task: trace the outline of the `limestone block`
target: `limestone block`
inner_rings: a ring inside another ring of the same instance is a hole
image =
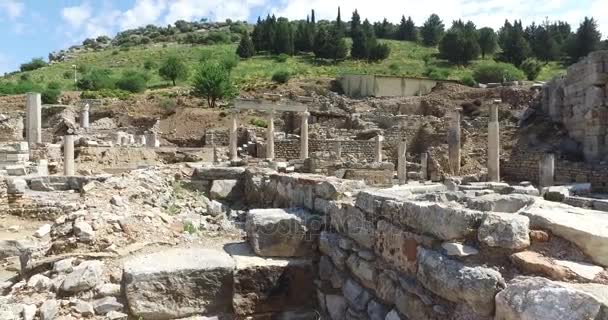
[[[489,213],[483,221],[478,231],[478,240],[483,243],[491,247],[497,247],[518,250],[524,249],[530,245],[529,231],[529,218],[523,215],[502,213]]]
[[[318,217],[311,214],[307,211],[302,209],[253,209],[248,212],[246,220],[246,230],[250,244],[257,255],[268,257],[286,257],[305,256],[311,254],[316,248],[316,236],[322,225]]]
[[[472,209],[477,210],[484,211],[501,212],[514,213],[534,202],[534,198],[525,195],[515,194],[510,195],[489,194],[477,197],[467,199],[467,206]]]
[[[15,165],[11,166],[6,166],[5,170],[6,170],[8,175],[13,176],[23,176],[27,174],[27,171],[24,165]]]
[[[345,316],[346,310],[348,306],[345,298],[339,295],[326,295],[326,304],[331,320],[344,320]]]
[[[71,272],[67,275],[61,286],[61,291],[68,293],[76,293],[92,289],[102,282],[102,276],[104,268],[103,262],[99,261],[84,261]]]
[[[214,180],[212,183],[209,195],[210,195],[210,199],[235,199],[235,200],[239,199],[242,194],[238,180]]]
[[[183,249],[179,248],[133,257],[125,262],[123,272],[123,285],[131,314],[136,317],[154,320],[181,318],[197,314],[209,314],[229,312],[232,308],[233,280],[234,261],[226,252],[206,249]]]
[[[399,270],[404,272],[415,273],[417,266],[417,256],[419,246],[432,247],[434,240],[430,237],[418,235],[410,232],[404,231],[390,223],[384,220],[380,220],[377,225],[376,232],[376,240],[374,248],[374,252]]]
[[[418,296],[403,289],[399,287],[396,291],[395,298],[395,304],[398,311],[407,317],[407,319],[432,319],[432,312]]]
[[[362,285],[374,291],[376,287],[377,275],[377,270],[374,264],[365,260],[361,258],[355,253],[354,253],[347,259],[346,264],[351,273],[358,279]]]
[[[462,239],[474,233],[476,227],[486,214],[481,212],[463,208],[448,204],[425,202],[404,201],[401,213],[397,222],[404,226],[410,227],[422,234],[429,234],[439,239],[444,240]]]
[[[373,248],[375,241],[375,229],[372,221],[368,220],[365,214],[359,209],[353,206],[347,206],[346,211],[346,227],[347,235],[358,243],[362,246],[369,249]]]
[[[195,169],[192,175],[192,179],[197,180],[237,180],[242,178],[247,168],[241,167],[200,167]]]
[[[418,250],[418,267],[417,278],[423,286],[438,295],[448,300],[459,303],[465,303],[469,306],[477,313],[481,315],[491,315],[494,310],[494,295],[504,287],[504,281],[500,273],[492,269],[481,267],[468,267],[459,262],[450,259],[436,252],[424,249]]]
[[[326,232],[321,232],[319,239],[319,250],[324,254],[330,257],[335,266],[340,270],[344,270],[345,266],[346,259],[348,258],[348,254],[343,250],[339,246],[339,241],[340,237],[338,234]]]
[[[29,240],[0,240],[0,260],[8,257],[19,256],[22,252],[35,250],[39,247],[37,243]]]
[[[348,279],[342,289],[342,292],[350,308],[354,309],[356,311],[362,312],[367,310],[367,305],[372,298],[373,295],[352,279]]]

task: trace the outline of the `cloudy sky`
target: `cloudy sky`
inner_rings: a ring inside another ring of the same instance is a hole
[[[0,0],[0,73],[15,70],[19,64],[35,57],[47,57],[48,53],[80,42],[87,37],[102,35],[112,35],[121,30],[151,24],[166,25],[180,19],[191,21],[206,18],[211,21],[222,21],[226,19],[255,21],[257,16],[272,13],[294,19],[304,18],[311,8],[316,10],[317,19],[334,19],[339,5],[342,9],[343,19],[347,21],[352,11],[357,8],[362,16],[371,20],[379,20],[385,17],[396,23],[402,15],[411,16],[419,25],[432,13],[437,13],[446,23],[458,18],[472,20],[479,26],[499,27],[507,19],[521,19],[526,23],[543,20],[547,17],[551,20],[565,20],[576,26],[584,16],[594,16],[599,22],[604,38],[608,35],[608,0],[563,0],[541,1],[518,0],[321,0]]]

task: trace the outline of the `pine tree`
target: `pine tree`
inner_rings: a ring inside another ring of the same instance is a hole
[[[351,35],[352,41],[351,54],[352,58],[357,59],[367,59],[369,56],[369,51],[367,35],[371,26],[369,25],[369,21],[366,20],[368,26],[368,30],[364,30],[362,25],[360,24],[360,20],[356,9],[351,20]]]
[[[361,25],[361,22],[360,17],[356,9],[353,13],[350,23],[350,32],[351,38],[357,32]]]
[[[533,41],[530,42],[534,55],[539,59],[545,62],[556,60],[559,56],[559,46],[555,39],[545,27],[541,26],[542,27],[537,28],[534,35]]]
[[[308,27],[309,22],[301,22],[297,24],[294,41],[294,46],[296,51],[301,52],[308,52],[312,51],[312,47],[310,46],[309,33],[308,35],[309,29],[309,25]]]
[[[417,42],[418,40],[418,31],[416,27],[414,22],[410,16],[406,21],[404,31],[405,29],[405,36],[404,40],[408,41]]]
[[[264,46],[263,43],[263,23],[260,17],[259,16],[256,24],[252,32],[251,37],[256,52],[262,51]]]
[[[317,34],[315,40],[315,48],[314,52],[316,57],[325,59],[340,60],[345,58],[348,50],[345,41],[340,34],[340,32],[337,26],[334,26],[329,28],[325,26],[320,26],[317,31]]]
[[[486,27],[479,30],[479,41],[478,41],[480,48],[481,54],[483,59],[485,59],[486,54],[492,54],[496,51],[497,45],[497,39],[496,34],[492,28]]]
[[[441,40],[439,46],[439,50],[441,57],[453,63],[460,64],[467,64],[472,60],[478,57],[480,53],[480,49],[478,41],[478,34],[475,25],[470,21],[465,24],[462,20],[454,21],[454,23],[450,29]]]
[[[436,46],[441,39],[444,33],[444,25],[438,15],[432,14],[427,20],[422,27],[420,31],[422,38],[423,43],[427,46]]]
[[[342,38],[345,34],[345,27],[343,22],[341,18],[341,10],[339,6],[338,8],[338,12],[336,20],[336,31]]]
[[[572,61],[577,61],[581,58],[587,56],[591,52],[599,49],[601,44],[601,33],[599,32],[597,22],[592,18],[585,17],[584,21],[580,25],[577,31],[570,41],[570,50],[569,50]]]
[[[397,28],[396,35],[395,33],[395,38],[398,40],[405,40],[406,38],[406,20],[404,15],[403,14],[399,25]]]
[[[290,23],[287,18],[282,17],[277,20],[276,24],[276,28],[275,37],[273,43],[272,52],[275,54],[279,54],[284,53],[289,55],[293,55],[294,51],[294,37],[292,27]]]
[[[512,27],[507,22],[501,31],[502,51],[500,59],[518,66],[530,56],[531,50],[528,42],[524,36],[524,32],[521,21],[515,21]],[[510,28],[505,28],[508,24]]]
[[[252,40],[247,32],[246,32],[242,34],[240,42],[236,52],[241,58],[249,58],[255,55],[255,49],[254,44]]]

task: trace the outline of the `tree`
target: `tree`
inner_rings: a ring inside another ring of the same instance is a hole
[[[341,37],[343,37],[345,34],[345,27],[344,23],[341,18],[341,10],[339,6],[338,8],[338,12],[336,20],[336,30],[340,36]]]
[[[246,32],[242,34],[240,42],[238,47],[237,48],[236,53],[242,58],[249,58],[255,55],[255,48],[253,42],[251,38],[247,32]]]
[[[350,23],[350,30],[351,38],[355,32],[360,28],[361,24],[360,16],[359,15],[357,10],[356,9],[353,13]]]
[[[438,15],[432,14],[426,21],[422,27],[420,31],[424,45],[429,46],[436,46],[441,39],[444,33],[444,25]]]
[[[459,20],[453,23],[453,25],[440,41],[439,48],[439,52],[441,57],[453,63],[460,64],[467,64],[472,60],[478,57],[480,52],[480,47],[478,41],[478,36],[475,25],[470,21],[466,24]]]
[[[542,64],[537,60],[533,58],[529,58],[522,62],[520,69],[525,73],[528,80],[532,81],[536,79],[540,73],[542,69]]]
[[[374,29],[375,35],[379,38],[385,39],[389,39],[394,38],[394,27],[385,17],[382,22],[378,22],[374,23]]]
[[[164,79],[172,81],[174,87],[176,85],[176,81],[178,80],[187,78],[188,72],[186,65],[176,56],[170,56],[163,62],[159,70],[159,75]]]
[[[264,50],[263,49],[263,45],[264,47],[263,40],[263,22],[259,16],[256,24],[252,32],[251,37],[256,52]]]
[[[585,17],[584,21],[580,25],[577,31],[570,41],[569,47],[569,51],[572,61],[577,61],[581,58],[587,56],[591,52],[600,49],[601,34],[598,29],[597,22],[592,18]]]
[[[405,40],[406,36],[406,24],[407,22],[404,15],[402,15],[399,26],[398,25],[397,30],[395,34],[395,38],[398,40]]]
[[[230,98],[235,95],[236,91],[231,82],[229,72],[220,64],[216,62],[204,62],[196,72],[193,82],[193,95],[200,97],[205,98],[209,107],[214,109],[216,106],[217,100],[222,99]]]
[[[507,21],[501,32],[500,36],[502,52],[500,58],[503,61],[511,63],[516,66],[520,66],[522,62],[530,56],[531,50],[528,42],[524,36],[524,33],[521,21],[515,21],[512,27]]]
[[[492,28],[486,27],[479,30],[479,41],[478,41],[481,53],[483,59],[485,59],[486,54],[492,54],[496,51],[497,47],[497,39],[496,34]]]
[[[360,19],[357,10],[355,10],[352,17],[351,22],[351,29],[350,31],[352,40],[351,53],[352,58],[357,59],[366,59],[369,55],[369,51],[367,39],[366,35],[364,32],[360,23]]]
[[[539,59],[546,62],[557,59],[560,54],[559,46],[556,40],[544,26],[542,26],[536,29],[533,39],[530,43],[531,43],[531,48],[535,56]]]
[[[347,56],[348,50],[346,43],[337,27],[333,27],[319,26],[315,40],[315,46],[314,53],[317,58],[337,60],[343,59]]]
[[[47,66],[47,63],[42,59],[44,58],[35,58],[30,61],[30,62],[22,64],[21,63],[20,69],[22,72],[26,71],[30,71],[42,68],[43,67]]]
[[[277,20],[276,25],[276,30],[272,50],[273,54],[279,54],[284,53],[289,55],[293,55],[294,51],[294,37],[291,25],[287,18],[282,17]]]
[[[414,22],[410,16],[405,23],[404,30],[404,39],[402,39],[408,41],[417,42],[418,40],[418,31],[416,27]]]

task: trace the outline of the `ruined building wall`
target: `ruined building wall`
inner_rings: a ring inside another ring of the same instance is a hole
[[[552,120],[563,124],[568,131],[570,137],[582,144],[585,158],[587,162],[608,161],[608,51],[598,51],[592,53],[583,60],[569,67],[565,76],[554,79],[543,88],[542,110],[550,116]]]
[[[430,93],[433,88],[437,85],[437,81],[431,79],[413,78],[386,76],[364,75],[342,75],[339,80],[345,94],[351,97],[362,97],[373,96],[377,97],[394,96],[413,96]]]
[[[374,160],[375,141],[365,140],[344,140],[340,142],[342,146],[342,154],[346,155],[350,154],[355,155],[360,159],[369,162],[375,161]],[[291,160],[300,158],[300,149],[301,145],[299,139],[291,140],[279,140],[275,141],[275,155],[277,158]],[[309,152],[333,152],[336,150],[337,140],[331,140],[309,139]]]

